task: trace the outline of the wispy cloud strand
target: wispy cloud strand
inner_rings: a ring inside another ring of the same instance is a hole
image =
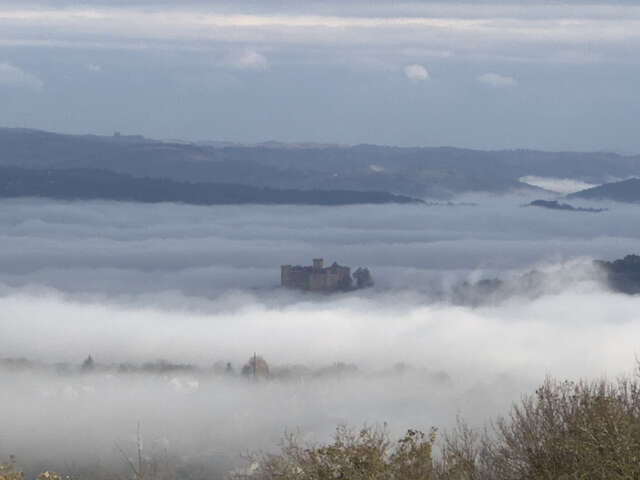
[[[8,63],[0,63],[0,87],[13,87],[24,88],[36,91],[42,90],[43,86],[43,82],[36,76],[21,69],[20,68]]]
[[[486,73],[481,75],[477,78],[479,82],[490,87],[497,88],[513,87],[517,85],[517,81],[513,78],[508,76],[504,76],[496,73]]]

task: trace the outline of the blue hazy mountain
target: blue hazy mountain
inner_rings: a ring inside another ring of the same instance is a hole
[[[33,130],[0,128],[0,166],[46,169],[94,169],[107,170],[136,177],[165,178],[183,182],[231,183],[282,189],[383,191],[412,196],[444,198],[456,193],[477,191],[502,192],[520,188],[531,188],[518,181],[521,176],[532,175],[579,179],[592,183],[601,183],[612,176],[622,177],[640,174],[640,157],[606,153],[544,152],[523,150],[483,151],[445,147],[439,148],[407,148],[367,145],[349,146],[269,143],[254,145],[172,142],[158,141],[136,136],[65,135]]]
[[[635,203],[640,202],[640,178],[631,178],[626,180],[616,182],[608,183],[574,193],[568,196],[570,198],[578,198],[596,200],[611,200],[620,202]]]
[[[279,189],[222,183],[195,183],[156,178],[139,178],[128,175],[95,169],[27,169],[16,167],[0,167],[0,198],[33,197],[42,197],[66,200],[83,200],[100,199],[141,202],[177,202],[199,205],[234,204],[281,204],[332,205],[398,203],[418,203],[421,201],[405,196],[395,195],[385,192],[368,191]]]

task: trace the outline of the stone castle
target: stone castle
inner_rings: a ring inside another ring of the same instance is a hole
[[[313,259],[313,266],[299,266],[285,265],[281,266],[281,285],[284,287],[319,292],[327,292],[344,291],[353,289],[353,281],[350,267],[338,265],[335,261],[331,266],[325,268],[323,264],[323,258]],[[358,288],[374,285],[368,269],[359,269],[354,274]],[[366,277],[366,281],[363,282],[363,273]]]

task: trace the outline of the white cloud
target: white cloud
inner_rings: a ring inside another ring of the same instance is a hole
[[[517,82],[514,78],[494,73],[486,73],[481,75],[476,79],[480,82],[491,87],[495,88],[512,87],[517,85]]]
[[[33,90],[40,91],[43,86],[43,82],[36,76],[8,63],[0,63],[0,86],[18,87],[31,89]]]
[[[407,78],[416,81],[422,81],[427,80],[430,78],[429,74],[427,70],[424,66],[417,64],[413,64],[405,67],[404,72]]]
[[[245,70],[266,70],[268,67],[268,63],[267,58],[263,55],[253,50],[247,50],[239,57],[234,60],[233,64],[235,68]]]
[[[102,71],[102,67],[100,65],[96,64],[87,64],[86,67],[89,71],[94,72],[100,72]]]

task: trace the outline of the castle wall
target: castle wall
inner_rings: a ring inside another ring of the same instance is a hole
[[[322,263],[322,259],[314,259],[314,267],[307,267],[284,265],[281,268],[281,285],[288,288],[293,288],[314,291],[333,291],[350,288],[352,283],[350,268],[337,265],[336,263],[327,268],[321,268]]]
[[[315,271],[309,274],[309,290],[314,291],[321,291],[327,289],[327,276],[326,272],[322,271]]]
[[[298,267],[293,267],[288,265],[286,266],[282,266],[281,271],[281,285],[288,288],[294,288],[308,290],[309,288],[309,273],[303,269]]]
[[[332,290],[336,289],[338,287],[340,278],[339,274],[336,272],[327,272],[325,278],[325,280],[326,288]]]

